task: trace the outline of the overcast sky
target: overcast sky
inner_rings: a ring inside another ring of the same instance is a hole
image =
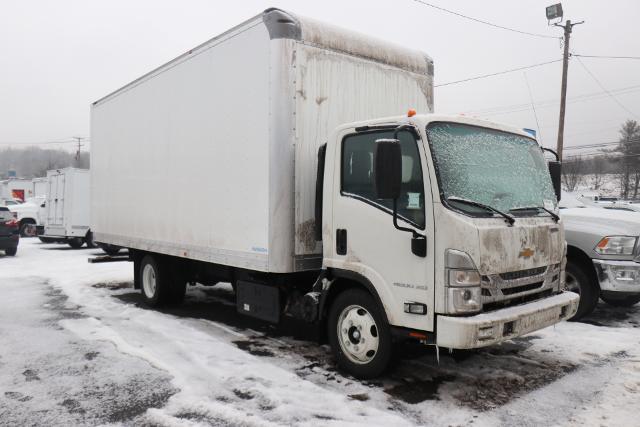
[[[435,60],[435,85],[479,75],[560,59],[562,52],[559,40],[528,36],[498,29],[450,15],[410,0],[237,1],[191,0],[40,0],[20,1],[0,0],[0,145],[66,140],[73,136],[89,136],[89,103],[212,37],[270,7],[278,7],[424,51]],[[539,138],[545,146],[554,147],[557,133],[561,71],[561,62],[523,71],[437,88],[435,92],[435,111],[439,113],[461,113],[539,130]],[[615,99],[604,91],[574,57],[570,64],[565,146],[616,141],[621,122],[640,117],[640,60],[581,58],[583,64]],[[571,42],[572,52],[586,55],[640,56],[640,1],[564,0],[565,19],[586,20],[585,24],[575,27]],[[481,19],[532,33],[561,36],[561,29],[547,26],[545,7],[555,1],[527,0],[428,0],[433,4]],[[532,98],[536,106],[539,128],[531,106]]]

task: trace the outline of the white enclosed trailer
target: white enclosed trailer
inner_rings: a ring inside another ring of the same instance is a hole
[[[90,229],[90,170],[69,168],[47,171],[47,180],[48,184],[46,204],[46,223],[43,238],[47,240],[63,240],[68,242],[71,247],[79,249],[85,242],[89,247],[93,247],[93,241]]]
[[[134,267],[134,282],[149,305],[182,301],[187,281],[211,284],[228,280],[236,287],[237,311],[277,323],[283,313],[323,325],[340,366],[363,378],[379,374],[390,361],[392,337],[417,339],[424,343],[456,348],[482,347],[556,323],[574,314],[578,296],[562,292],[564,233],[554,212],[557,203],[539,144],[520,130],[477,120],[445,116],[404,114],[410,107],[427,114],[433,111],[433,61],[425,54],[271,8],[256,17],[199,46],[92,104],[92,228],[97,242],[129,248]]]

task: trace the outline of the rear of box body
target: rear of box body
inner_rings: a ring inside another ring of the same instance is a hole
[[[90,175],[89,170],[72,168],[47,171],[47,187],[45,235],[55,237],[84,237],[89,229],[90,215]]]
[[[207,42],[93,104],[92,108],[91,195],[91,226],[96,241],[116,245],[260,271],[282,273],[321,268],[322,245],[313,238],[317,151],[337,125],[342,123],[401,114],[411,107],[424,112],[432,111],[432,61],[424,55],[326,25],[288,15],[296,25],[274,27],[272,14],[265,13]]]

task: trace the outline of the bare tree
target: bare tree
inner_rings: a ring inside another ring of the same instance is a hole
[[[575,191],[578,186],[582,181],[585,170],[585,164],[581,156],[577,156],[564,160],[562,168],[562,179],[564,186],[567,191],[571,192]]]
[[[603,180],[606,169],[607,164],[605,156],[596,156],[592,159],[591,164],[593,179],[593,184],[594,190],[599,190],[603,184]]]
[[[11,169],[20,177],[29,178],[45,176],[47,170],[57,169],[77,165],[82,168],[89,168],[89,152],[82,152],[77,163],[74,153],[61,149],[44,149],[37,147],[28,147],[26,148],[7,148],[0,151],[0,178],[5,177]]]
[[[621,198],[637,198],[639,190],[640,180],[640,127],[636,120],[627,120],[622,126],[620,130],[620,146],[615,150],[621,154],[621,170],[620,174],[621,190]]]

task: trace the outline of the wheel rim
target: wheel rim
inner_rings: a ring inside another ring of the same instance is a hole
[[[358,305],[351,305],[342,310],[337,323],[337,334],[342,352],[346,355],[349,360],[358,364],[366,364],[370,362],[374,359],[378,351],[379,341],[379,334],[377,325],[372,315],[365,309]]]
[[[575,276],[569,273],[570,272],[565,272],[565,288],[566,290],[580,294],[580,283]]]
[[[145,295],[149,298],[153,298],[155,294],[156,290],[156,275],[155,270],[151,264],[146,264],[144,267],[142,276],[143,288]]]

